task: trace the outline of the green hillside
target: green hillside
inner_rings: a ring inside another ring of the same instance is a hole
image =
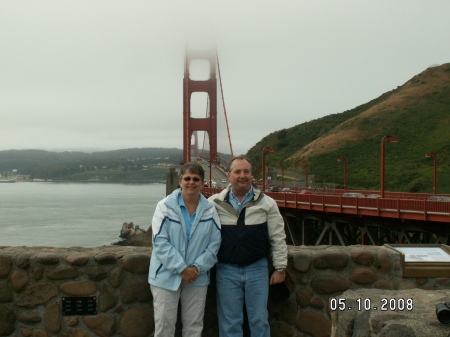
[[[0,176],[5,177],[10,177],[14,175],[30,175],[32,179],[48,179],[66,181],[97,181],[120,182],[134,181],[147,182],[164,180],[167,170],[167,165],[178,165],[182,156],[182,150],[173,148],[135,148],[91,153],[77,152],[53,152],[41,150],[14,150],[0,151]]]
[[[276,168],[281,161],[291,171],[303,172],[303,165],[299,162],[307,159],[310,174],[314,174],[317,182],[334,182],[342,186],[343,182],[342,163],[337,162],[337,158],[345,157],[347,161],[347,179],[348,189],[380,189],[381,141],[384,135],[399,137],[399,142],[386,144],[385,168],[386,180],[386,191],[433,192],[433,159],[424,157],[426,153],[434,152],[437,156],[438,193],[450,193],[450,63],[427,69],[407,82],[402,86],[354,109],[325,117],[272,133],[264,138],[248,151],[248,155],[255,165],[254,175],[259,178],[261,174],[261,152],[264,146],[274,147],[276,151],[266,156],[266,163]]]

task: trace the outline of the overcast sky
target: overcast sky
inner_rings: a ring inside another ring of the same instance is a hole
[[[270,133],[328,115],[351,109],[401,85],[431,65],[450,62],[450,0],[389,0],[363,1],[359,0],[293,1],[221,1],[57,0],[0,0],[0,150],[17,149],[78,150],[107,150],[140,147],[182,147],[183,81],[185,46],[208,46],[213,39],[217,47],[230,132],[235,155],[245,153],[262,138]],[[230,153],[220,100],[218,151]],[[202,95],[196,95],[192,105],[197,117],[204,117],[207,102]],[[202,79],[202,65],[193,65],[192,74]]]

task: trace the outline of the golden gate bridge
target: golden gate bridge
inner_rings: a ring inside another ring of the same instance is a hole
[[[264,162],[265,153],[276,150],[265,146],[262,153],[262,181],[258,184],[267,194],[275,199],[284,218],[289,243],[295,245],[351,245],[356,244],[377,245],[401,243],[406,244],[424,243],[429,244],[449,244],[450,236],[450,201],[438,201],[428,200],[432,194],[420,193],[405,193],[384,191],[384,168],[382,160],[382,179],[380,191],[347,191],[345,182],[343,190],[309,188],[308,182],[301,191],[294,187],[287,192],[271,190],[266,190],[266,166]],[[208,135],[209,149],[202,160],[209,168],[209,187],[203,188],[203,194],[208,197],[222,189],[212,187],[213,169],[219,176],[226,177],[219,164],[219,155],[217,151],[217,74],[218,72],[222,105],[224,113],[231,156],[233,156],[232,145],[226,112],[218,56],[210,51],[192,52],[187,51],[186,55],[183,85],[183,162],[191,161],[191,152],[197,159],[201,157],[197,132],[202,130]],[[209,60],[210,76],[207,80],[194,80],[190,78],[190,62],[197,59]],[[197,92],[207,93],[206,116],[202,118],[194,118],[191,113],[191,95]],[[386,136],[382,140],[382,152],[386,143],[396,141],[396,137]],[[359,193],[361,197],[347,196],[352,192]],[[367,198],[366,195],[375,195],[377,198]]]

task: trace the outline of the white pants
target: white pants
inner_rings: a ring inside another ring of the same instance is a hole
[[[182,337],[200,337],[203,329],[203,323],[204,313],[207,291],[208,286],[196,287],[184,287],[180,286],[176,291],[167,290],[150,284],[151,291],[153,296],[155,331],[154,337],[173,337],[175,333],[175,329],[177,318],[178,301],[181,300]]]

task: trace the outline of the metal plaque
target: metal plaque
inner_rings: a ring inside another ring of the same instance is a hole
[[[62,315],[97,315],[97,308],[96,297],[62,297]]]

